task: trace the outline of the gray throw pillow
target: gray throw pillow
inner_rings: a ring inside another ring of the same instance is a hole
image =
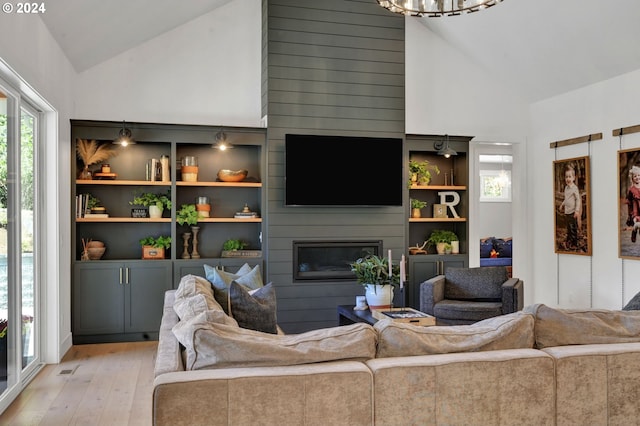
[[[275,289],[271,283],[259,288],[251,293],[243,286],[233,281],[229,288],[230,303],[229,310],[229,315],[233,317],[241,328],[249,329],[268,333],[277,334],[276,303]]]
[[[626,311],[630,310],[640,310],[640,292],[639,292],[621,309]]]
[[[234,274],[219,269],[205,264],[204,267],[206,277],[213,287],[215,300],[220,304],[225,312],[229,314],[229,287],[232,281],[234,281],[249,289],[256,289],[263,286],[262,278],[259,265],[257,265],[252,268],[245,264]]]

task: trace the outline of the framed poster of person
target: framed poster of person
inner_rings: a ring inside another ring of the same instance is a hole
[[[640,258],[640,241],[636,243],[639,236],[640,224],[640,149],[636,148],[634,149],[622,150],[618,151],[619,189],[619,213],[618,217],[619,237],[619,257],[623,258],[634,259]]]
[[[563,254],[588,255],[592,254],[590,203],[590,189],[589,157],[581,157],[554,161],[553,173],[554,187],[554,199],[555,221],[554,238],[555,252]]]

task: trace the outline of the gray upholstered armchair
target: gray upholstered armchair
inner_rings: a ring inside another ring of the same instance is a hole
[[[436,317],[437,323],[444,325],[469,324],[488,318],[518,311],[523,308],[523,281],[517,278],[509,278],[506,267],[447,268],[444,275],[439,275],[420,284],[420,310]]]

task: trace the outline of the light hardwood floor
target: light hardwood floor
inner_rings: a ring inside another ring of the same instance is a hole
[[[146,342],[80,345],[72,347],[59,364],[45,366],[23,392],[0,416],[0,425],[116,425],[151,425],[153,371],[157,346],[157,341]]]

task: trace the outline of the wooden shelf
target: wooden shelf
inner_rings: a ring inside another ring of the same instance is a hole
[[[81,223],[132,223],[170,223],[172,218],[142,218],[120,217],[110,217],[108,218],[76,218],[76,222]]]
[[[198,219],[198,223],[261,223],[263,218],[249,218],[245,219],[241,218],[228,218],[216,217],[214,218],[202,218]]]
[[[76,180],[76,185],[107,185],[112,186],[116,185],[141,186],[171,186],[171,182],[154,181],[138,180],[102,180],[95,179],[91,180]]]
[[[426,218],[409,218],[409,222],[415,222],[413,223],[422,222],[432,223],[443,222],[465,222],[468,220],[465,218],[433,218],[430,217]]]
[[[465,186],[456,185],[450,186],[452,185],[413,185],[409,188],[412,190],[441,190],[458,191],[462,191],[467,189],[467,187]]]
[[[199,181],[193,182],[181,181],[177,181],[175,186],[181,186],[204,187],[239,187],[254,188],[258,188],[262,187],[262,182],[216,182],[218,181],[210,182],[203,182]]]

